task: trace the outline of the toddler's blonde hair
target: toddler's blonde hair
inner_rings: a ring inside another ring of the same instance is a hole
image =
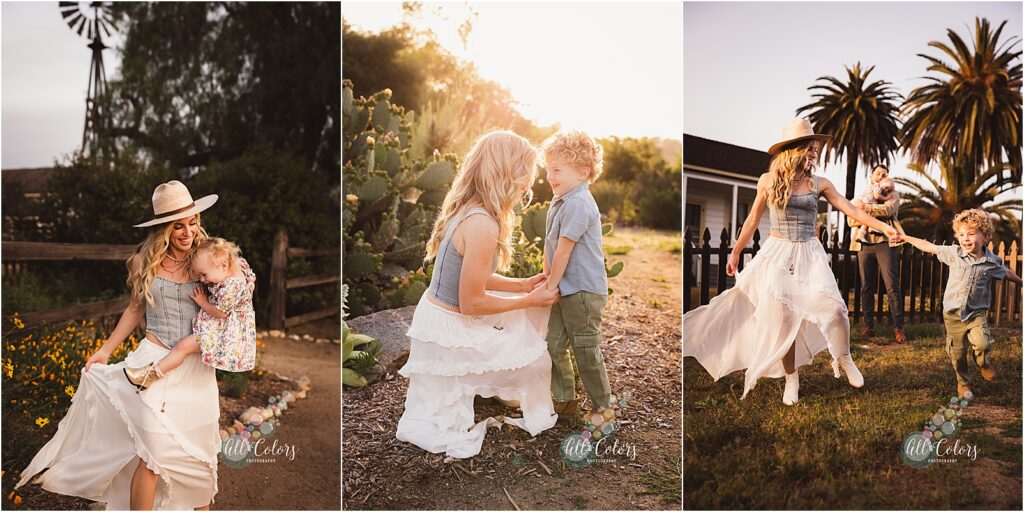
[[[547,156],[554,155],[566,160],[572,166],[590,169],[590,174],[588,178],[589,183],[594,183],[603,172],[603,147],[593,138],[581,131],[576,130],[558,131],[546,139],[541,145],[541,165],[545,167]]]
[[[240,248],[234,243],[218,237],[209,237],[199,243],[196,249],[197,256],[204,253],[209,253],[211,257],[217,262],[227,260],[229,269],[237,270],[241,253]]]
[[[952,223],[954,234],[963,226],[974,229],[981,232],[988,239],[992,239],[993,227],[991,219],[987,213],[983,210],[975,208],[962,211],[955,216]]]

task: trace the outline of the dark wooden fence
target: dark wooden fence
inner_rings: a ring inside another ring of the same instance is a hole
[[[713,296],[734,285],[734,277],[726,275],[726,263],[732,250],[730,234],[723,228],[717,247],[713,247],[711,232],[705,228],[700,241],[694,241],[692,232],[688,228],[684,233],[684,312],[708,303]],[[904,304],[904,320],[910,322],[941,321],[941,302],[949,268],[932,256],[906,244],[899,251],[901,286]],[[819,238],[829,257],[831,267],[841,294],[847,302],[852,322],[863,318],[860,289],[861,284],[857,261],[857,252],[849,250],[849,241],[838,242],[835,237],[822,228]],[[989,312],[989,320],[997,326],[1004,322],[1021,322],[1020,287],[1007,281],[996,281],[993,285],[993,305]],[[1007,250],[1002,241],[997,248],[990,243],[989,247],[1009,268],[1021,276],[1021,256],[1018,243],[1014,241]],[[877,320],[889,317],[882,314],[885,301],[885,287],[879,272],[876,288],[875,308]],[[756,230],[752,246],[743,249],[739,264],[740,270],[760,250],[761,234]],[[712,270],[712,258],[716,264]]]
[[[307,257],[334,256],[340,259],[340,249],[330,250],[312,250],[287,246],[287,233],[282,231],[277,236],[271,271],[270,316],[267,324],[272,328],[290,327],[318,319],[340,314],[340,307],[334,307],[289,318],[284,318],[284,307],[287,289],[292,289],[340,282],[340,272],[334,275],[306,277],[284,280],[288,257]],[[2,246],[3,273],[19,271],[19,265],[27,261],[125,261],[133,252],[135,245],[73,244],[60,243],[3,241]],[[18,313],[26,328],[84,320],[92,320],[99,324],[121,314],[128,305],[127,296],[115,299],[88,303],[41,311]]]
[[[282,230],[276,234],[272,259],[272,272],[270,279],[269,327],[273,329],[287,328],[321,319],[340,315],[340,303],[321,310],[286,318],[285,306],[288,290],[323,285],[338,285],[340,281],[340,249],[314,250],[288,247],[288,236],[286,231]],[[338,263],[336,272],[330,274],[287,279],[286,275],[288,258],[297,258],[328,257],[333,256]]]

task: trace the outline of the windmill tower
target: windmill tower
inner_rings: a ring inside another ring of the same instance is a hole
[[[114,27],[113,17],[110,12],[110,2],[82,2],[60,1],[58,7],[64,20],[73,31],[89,40],[88,48],[92,50],[86,101],[86,111],[81,151],[86,155],[96,155],[99,151],[99,139],[107,124],[101,98],[106,94],[107,84],[102,51],[108,47],[102,41],[101,31],[109,38]]]

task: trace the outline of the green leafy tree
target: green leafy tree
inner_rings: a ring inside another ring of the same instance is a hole
[[[1021,163],[1022,96],[1021,91],[1022,68],[1020,61],[1019,38],[1000,39],[1006,20],[993,31],[987,19],[976,17],[972,51],[958,34],[951,29],[946,32],[952,46],[934,40],[927,45],[941,51],[950,61],[923,54],[918,55],[929,61],[928,71],[939,75],[924,77],[929,83],[913,90],[903,106],[907,119],[899,135],[904,147],[916,164],[923,165],[935,159],[942,152],[961,164],[964,170],[973,175],[988,174],[982,169],[1001,169],[997,175],[1000,180],[1020,181]]]
[[[185,176],[211,162],[236,158],[256,143],[296,154],[328,176],[339,176],[340,116],[338,87],[340,72],[339,25],[339,4],[326,2],[272,3],[205,3],[157,2],[153,3],[114,3],[124,41],[119,77],[110,81],[111,133],[119,148],[142,151],[153,162],[161,162]]]
[[[863,69],[859,62],[851,68],[846,66],[847,80],[843,82],[832,76],[818,77],[817,83],[808,88],[813,94],[814,101],[797,109],[797,115],[807,112],[816,133],[823,133],[833,136],[825,145],[825,160],[838,161],[845,158],[847,163],[846,184],[846,199],[854,198],[858,163],[864,163],[867,170],[871,165],[889,162],[890,155],[899,148],[898,138],[898,102],[903,98],[890,87],[890,83],[883,80],[868,82],[868,76],[875,67]]]

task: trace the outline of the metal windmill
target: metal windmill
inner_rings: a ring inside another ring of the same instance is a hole
[[[102,51],[107,48],[102,39],[101,32],[109,38],[115,26],[113,17],[110,11],[111,2],[82,2],[60,1],[58,7],[63,18],[71,30],[91,41],[88,46],[92,51],[86,102],[86,113],[83,133],[82,150],[84,154],[95,154],[98,150],[99,138],[106,125],[105,114],[101,99],[106,93],[107,84]]]

